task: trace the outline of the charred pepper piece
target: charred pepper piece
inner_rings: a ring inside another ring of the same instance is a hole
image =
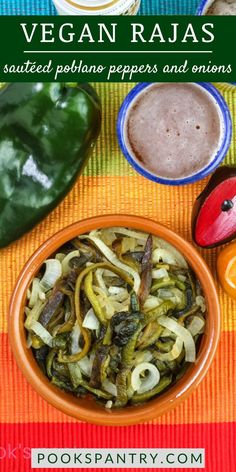
[[[112,316],[111,322],[111,326],[113,333],[113,343],[117,346],[121,347],[127,345],[128,341],[132,338],[134,334],[137,330],[138,326],[140,323],[141,318],[143,318],[140,312],[128,313],[130,312],[119,312]]]
[[[94,388],[99,388],[106,377],[106,370],[109,364],[110,357],[109,354],[109,346],[100,345],[96,351],[94,361],[93,363],[91,376],[89,385]]]
[[[157,395],[167,388],[170,384],[172,380],[172,376],[163,376],[157,386],[150,390],[144,393],[139,393],[141,394],[136,393],[132,396],[131,401],[133,403],[139,403],[144,402]]]
[[[91,335],[89,331],[82,326],[83,322],[83,317],[82,317],[80,301],[81,286],[84,279],[90,271],[96,270],[98,268],[102,268],[106,269],[111,270],[115,273],[121,277],[131,286],[133,285],[132,279],[124,272],[121,269],[115,268],[112,264],[104,262],[106,263],[98,263],[91,266],[85,268],[79,275],[76,282],[75,292],[74,297],[75,303],[76,317],[76,321],[78,324],[82,335],[84,339],[84,345],[82,351],[76,354],[72,355],[66,355],[61,352],[59,354],[59,361],[64,363],[77,362],[84,357],[88,352],[90,348],[91,342]]]
[[[141,337],[138,342],[138,346],[140,349],[144,349],[149,346],[155,343],[161,334],[163,330],[163,328],[159,325],[157,321],[151,321],[151,322],[147,324],[142,333]]]
[[[167,300],[162,303],[156,308],[144,314],[144,316],[143,327],[147,325],[149,323],[153,321],[158,321],[158,317],[164,315],[166,315],[169,311],[174,309],[175,307],[174,303],[170,300]]]
[[[85,278],[84,283],[84,287],[85,293],[95,313],[101,324],[107,326],[108,322],[108,321],[105,316],[102,308],[95,293],[94,292],[92,284],[93,284],[93,275],[92,271],[90,271]]]
[[[62,305],[64,300],[65,296],[61,291],[59,291],[57,287],[53,290],[53,291],[52,295],[50,297],[39,318],[39,322],[45,327],[47,326],[53,317]]]
[[[152,235],[150,234],[147,239],[141,264],[141,282],[139,292],[139,299],[141,306],[142,306],[148,296],[150,292],[152,281],[152,270],[153,266],[152,262],[153,240]]]
[[[117,398],[115,403],[114,406],[118,408],[124,407],[127,403],[129,399],[128,396],[128,389],[127,382],[129,371],[129,369],[125,368],[118,372],[116,379],[117,394]]]

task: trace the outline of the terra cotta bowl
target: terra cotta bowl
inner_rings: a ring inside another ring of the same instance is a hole
[[[169,229],[151,220],[142,217],[126,215],[106,215],[83,220],[65,228],[50,238],[32,255],[19,276],[11,301],[9,315],[9,331],[11,346],[17,362],[25,377],[37,392],[52,405],[67,414],[79,420],[102,425],[129,425],[151,420],[175,407],[179,402],[183,400],[195,389],[206,374],[213,359],[216,350],[220,332],[220,311],[217,293],[212,276],[206,264],[193,246]],[[205,295],[208,310],[206,326],[197,356],[196,363],[190,366],[184,376],[172,387],[164,393],[142,405],[136,406],[130,406],[123,409],[113,410],[107,410],[101,406],[92,398],[79,399],[60,390],[49,382],[38,366],[30,349],[26,348],[26,333],[24,327],[24,308],[26,300],[26,293],[31,281],[45,260],[57,249],[67,241],[79,235],[100,227],[111,227],[113,226],[123,226],[138,229],[161,237],[176,247],[184,256],[199,279]]]

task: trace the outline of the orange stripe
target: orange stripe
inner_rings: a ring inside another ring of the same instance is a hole
[[[235,360],[233,356],[236,351],[236,333],[231,332],[222,334],[219,348],[211,369],[204,380],[191,396],[184,402],[169,413],[157,419],[154,423],[166,425],[171,424],[225,422],[236,421],[235,386]],[[16,365],[9,348],[7,336],[4,334],[0,334],[0,341],[2,348],[2,352],[0,360],[1,398],[5,400],[0,403],[0,423],[45,422],[73,422],[74,420],[64,415],[49,405],[36,394],[26,381]]]
[[[193,202],[204,186],[206,182],[202,181],[196,184],[182,187],[172,187],[162,186],[149,181],[139,175],[122,177],[81,177],[75,187],[60,205],[41,223],[32,231],[19,241],[0,252],[0,271],[1,275],[0,296],[0,332],[7,332],[7,312],[10,296],[17,276],[24,264],[36,248],[52,234],[75,221],[100,214],[115,213],[125,213],[136,214],[152,218],[166,225],[187,239],[191,242],[191,211]],[[223,330],[228,331],[236,330],[236,318],[232,316],[236,309],[236,304],[220,291],[220,295],[222,310],[222,324]],[[200,251],[214,271],[215,265],[215,257],[218,250]]]

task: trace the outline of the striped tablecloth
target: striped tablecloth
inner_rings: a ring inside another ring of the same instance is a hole
[[[49,15],[56,14],[52,0],[0,0],[0,15]],[[146,15],[175,14],[195,14],[199,0],[141,0],[141,5],[140,14]]]
[[[115,129],[117,112],[123,99],[132,86],[131,84],[96,84],[95,86],[102,99],[103,109],[103,124],[102,133],[87,167],[68,196],[43,222],[19,241],[0,252],[0,272],[1,276],[0,293],[0,387],[1,391],[0,414],[0,472],[28,472],[30,468],[28,449],[30,447],[148,447],[206,447],[206,472],[234,472],[235,466],[233,436],[236,418],[235,389],[236,317],[236,303],[226,296],[218,286],[222,311],[222,331],[219,348],[211,369],[197,390],[185,401],[170,412],[147,424],[128,427],[100,427],[78,422],[61,413],[49,405],[30,387],[17,367],[9,346],[7,332],[7,315],[9,300],[17,276],[22,267],[32,253],[44,240],[63,227],[82,218],[109,213],[126,213],[146,216],[165,224],[191,242],[190,224],[192,204],[206,183],[206,179],[193,185],[170,188],[153,183],[135,173],[119,151]],[[219,87],[228,103],[233,117],[236,117],[236,89],[221,84]],[[201,251],[214,273],[217,250]],[[226,159],[226,163],[234,163],[236,143],[235,137],[236,125],[234,121],[234,134],[231,147]]]

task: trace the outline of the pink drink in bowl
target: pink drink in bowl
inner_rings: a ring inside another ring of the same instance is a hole
[[[204,83],[141,83],[132,89],[124,101],[119,112],[117,128],[118,138],[121,149],[129,162],[139,173],[153,181],[170,185],[177,185],[194,182],[204,177],[215,170],[225,156],[231,141],[232,126],[229,109],[220,93],[213,85]]]

